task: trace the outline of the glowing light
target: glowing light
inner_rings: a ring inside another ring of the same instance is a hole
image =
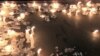
[[[67,14],[69,17],[73,15],[71,14],[73,13],[69,12]]]
[[[88,1],[86,4],[87,7],[91,7],[92,5],[91,1]]]
[[[20,16],[23,20],[25,18],[25,14],[23,13],[21,13]]]
[[[97,40],[95,39],[99,38],[99,30],[97,29],[92,32],[93,40]]]
[[[9,15],[13,16],[14,14],[14,12],[10,12]]]
[[[1,10],[0,15],[4,16],[6,13],[5,11],[2,11]]]
[[[56,11],[56,9],[51,9],[50,11],[51,13],[55,13]]]
[[[51,7],[54,9],[58,9],[60,5],[59,3],[55,2],[51,4]]]
[[[43,3],[44,7],[45,6],[49,5],[47,3]]]
[[[18,36],[18,33],[13,30],[8,30],[7,33],[8,37],[6,38],[12,38]]]
[[[64,10],[63,8],[62,13],[66,14],[67,12],[65,8]]]
[[[17,6],[17,4],[13,2],[11,3],[10,4],[10,8],[15,9]]]
[[[37,52],[39,56],[40,56],[40,54],[42,50],[40,47]]]
[[[37,8],[38,8],[39,4],[38,4],[34,1],[33,0],[32,7]]]
[[[32,26],[31,30],[33,34],[34,33],[34,29],[37,27],[33,26]]]
[[[29,40],[30,32],[29,34],[30,30],[31,29],[26,29],[25,32],[25,36],[27,40],[26,42],[29,43],[30,39]]]
[[[0,48],[6,45],[7,45],[8,41],[5,40],[0,38]]]
[[[2,51],[5,52],[10,53],[14,51],[13,47],[11,46],[13,45],[7,45],[7,47],[6,45]]]
[[[31,48],[32,48],[36,47],[34,45],[34,38],[32,32],[30,35],[30,40]]]
[[[87,11],[88,9],[85,7],[82,8],[83,11]]]
[[[95,8],[91,8],[90,11],[91,14],[97,14],[97,9]]]
[[[81,11],[79,10],[76,11],[76,16],[78,16]]]
[[[45,15],[41,14],[43,15],[40,15],[41,18],[45,18]]]
[[[87,7],[83,7],[82,9],[83,15],[88,15],[89,12],[88,11]]]

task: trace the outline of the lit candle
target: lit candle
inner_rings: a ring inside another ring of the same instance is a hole
[[[34,41],[33,34],[30,34],[30,38],[29,36],[30,40],[31,48],[32,48],[36,47],[34,45]]]
[[[39,8],[40,5],[34,1],[33,0],[32,7],[36,9]]]
[[[10,8],[13,9],[15,9],[17,6],[17,4],[13,2],[10,4]]]
[[[97,8],[91,8],[90,10],[90,14],[97,14]]]
[[[9,54],[13,52],[14,50],[13,46],[12,45],[8,45],[4,47],[2,51],[1,49],[2,52]]]
[[[25,36],[27,40],[26,42],[29,43],[30,39],[29,40],[30,35],[29,31],[30,33],[30,29],[26,29],[25,32]]]
[[[20,16],[21,19],[24,19],[25,17],[25,13],[21,13]]]
[[[7,30],[7,33],[8,37],[6,38],[13,38],[18,36],[18,33],[16,31],[12,30]]]
[[[40,48],[37,50],[38,56],[42,56],[40,55],[42,50],[42,49]]]
[[[42,14],[40,16],[41,18],[45,18],[46,16]]]
[[[3,39],[4,38],[0,38],[0,48],[6,45],[7,45],[8,41]]]
[[[31,32],[34,36],[34,32],[35,26],[32,26],[31,31]]]
[[[55,9],[50,9],[50,11],[53,15],[57,10]]]
[[[99,30],[95,29],[97,30],[94,30],[92,34],[93,34],[94,37],[98,37]]]
[[[53,9],[57,9],[61,6],[60,5],[58,2],[53,2],[51,5],[51,6]]]
[[[82,2],[80,1],[77,3],[77,7],[80,9],[82,6]]]
[[[66,14],[67,12],[65,8],[64,10],[63,8],[62,13]]]
[[[91,1],[88,1],[86,4],[87,7],[91,7],[92,5]]]

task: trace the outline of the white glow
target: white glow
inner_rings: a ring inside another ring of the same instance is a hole
[[[91,8],[90,11],[91,14],[97,14],[97,9],[95,8]]]
[[[14,14],[14,12],[10,12],[9,15],[13,16]]]
[[[91,1],[88,1],[86,4],[87,7],[91,7],[92,5]]]
[[[51,7],[54,9],[58,9],[60,5],[59,3],[55,2],[51,4]]]
[[[41,14],[43,15],[40,15],[41,18],[45,18],[45,15]]]
[[[42,50],[40,47],[37,51],[38,55],[40,56],[40,54]]]
[[[14,9],[17,7],[17,4],[13,3],[11,3],[10,6],[13,10]]]
[[[16,31],[12,30],[8,30],[7,33],[8,37],[6,38],[13,38],[19,35],[18,34]]]
[[[62,13],[66,14],[67,12],[65,8],[64,10],[63,8]]]
[[[12,45],[7,45],[7,47],[6,45],[2,51],[9,53],[13,52],[14,50]]]
[[[93,40],[95,40],[99,38],[100,37],[99,34],[99,30],[97,29],[92,32]]]
[[[21,13],[20,16],[23,20],[25,17],[25,13]]]
[[[39,4],[34,1],[33,0],[32,7],[34,8],[38,8],[39,6]]]
[[[6,45],[7,45],[8,41],[5,40],[0,38],[0,48]]]
[[[2,11],[1,10],[0,15],[4,16],[6,13],[5,11]]]
[[[43,3],[44,7],[45,6],[49,5],[47,3]]]
[[[56,11],[56,9],[50,9],[51,14],[52,13],[55,13]]]

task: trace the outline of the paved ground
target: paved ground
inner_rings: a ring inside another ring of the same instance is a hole
[[[99,55],[100,49],[100,37],[98,40],[94,41],[93,42],[91,35],[90,37],[90,32],[91,32],[96,29],[100,29],[100,16],[98,15],[91,18],[90,18],[86,16],[81,16],[80,20],[78,21],[77,22],[78,18],[77,20],[74,16],[70,18],[66,15],[61,14],[57,14],[57,18],[53,19],[52,18],[50,22],[45,22],[41,20],[40,21],[41,17],[40,19],[39,16],[35,14],[31,15],[30,16],[30,20],[33,26],[34,24],[36,27],[35,31],[36,47],[40,47],[43,48],[43,54],[47,56],[49,56],[47,55],[51,53],[50,52],[54,51],[54,47],[57,46],[58,46],[62,49],[66,47],[74,47],[78,48],[82,51],[87,53],[87,56],[99,56],[100,54]]]

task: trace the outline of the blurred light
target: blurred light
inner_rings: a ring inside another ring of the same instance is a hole
[[[34,1],[33,0],[32,7],[37,8],[38,8],[39,4],[38,4]]]
[[[65,8],[64,10],[63,8],[62,13],[66,14],[67,12]]]
[[[7,47],[6,45],[2,51],[9,53],[13,52],[14,50],[12,46],[13,45],[7,45]]]
[[[8,37],[6,38],[13,38],[17,36],[19,34],[13,30],[7,30],[7,33]]]
[[[25,17],[25,13],[21,13],[20,16],[20,18],[24,19]]]
[[[12,16],[14,15],[14,12],[12,12],[8,13]]]
[[[38,55],[40,56],[40,54],[42,50],[40,47],[37,51]]]
[[[17,5],[13,3],[12,4],[11,2],[10,7],[14,9]]]
[[[48,3],[43,3],[44,6],[48,6]]]
[[[88,1],[86,4],[87,7],[91,7],[92,5],[91,1]]]
[[[99,30],[97,29],[92,32],[93,40],[96,40],[99,36]]]
[[[45,18],[45,15],[41,14],[43,15],[40,15],[41,18]]]
[[[5,39],[0,38],[0,48],[6,45],[7,45],[8,41],[4,40]]]
[[[55,13],[56,11],[56,9],[50,9],[51,14],[52,13]]]
[[[4,16],[6,13],[5,11],[2,11],[1,10],[0,15]]]
[[[55,2],[51,4],[51,7],[54,9],[58,9],[60,5],[59,3]]]

